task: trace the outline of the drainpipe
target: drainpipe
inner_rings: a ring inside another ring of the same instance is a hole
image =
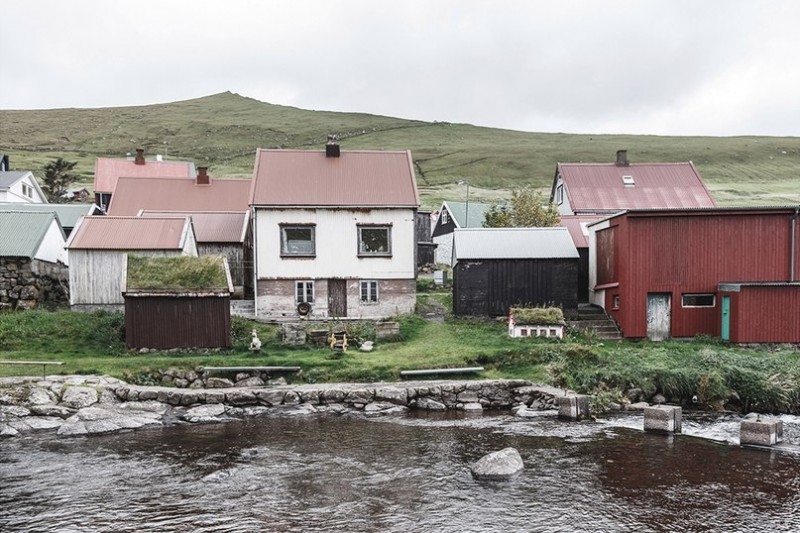
[[[795,282],[796,258],[796,232],[797,220],[800,215],[800,206],[797,206],[791,220],[791,236],[790,265],[790,282]]]
[[[252,218],[251,223],[253,224],[252,239],[251,248],[252,246],[253,268],[253,279],[254,301],[254,318],[258,318],[258,305],[257,294],[258,290],[257,283],[258,277],[257,268],[257,213],[257,209],[254,205],[252,208]]]

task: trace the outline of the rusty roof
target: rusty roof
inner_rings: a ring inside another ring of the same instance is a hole
[[[142,178],[120,177],[107,212],[115,216],[136,216],[141,210],[198,211],[245,211],[249,209],[248,203],[252,180],[230,179],[210,179],[209,184],[197,184],[195,180],[190,180],[183,178]]]
[[[98,216],[84,216],[71,236],[66,248],[73,249],[136,250],[182,250],[192,228],[190,217],[163,217],[157,218]]]
[[[349,151],[342,150],[339,157],[326,157],[326,151],[258,149],[256,157],[250,204],[261,206],[302,206],[319,207],[336,206],[359,207],[416,207],[420,204],[411,154],[407,151]]]
[[[588,248],[588,232],[587,225],[597,221],[603,218],[602,216],[592,215],[561,215],[560,219],[559,226],[567,228],[576,248]]]
[[[143,217],[186,216],[191,216],[196,237],[197,243],[243,243],[249,220],[249,211],[237,212],[179,212],[143,210],[139,215]]]
[[[114,193],[119,177],[154,178],[172,177],[195,178],[195,168],[193,163],[189,162],[165,161],[156,161],[146,160],[145,164],[139,165],[135,164],[134,160],[123,159],[97,158],[95,163],[94,186],[94,192]]]
[[[558,163],[557,172],[564,179],[568,199],[573,212],[606,212],[627,209],[650,208],[683,208],[714,207],[715,203],[699,174],[691,162],[679,163],[654,163],[619,166],[613,163],[607,164],[584,164]]]

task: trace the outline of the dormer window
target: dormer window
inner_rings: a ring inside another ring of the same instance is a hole
[[[631,187],[635,185],[634,179],[633,176],[629,175],[623,175],[622,178],[623,182],[626,187]]]
[[[22,191],[23,195],[29,198],[33,198],[33,187],[25,183],[22,183]]]

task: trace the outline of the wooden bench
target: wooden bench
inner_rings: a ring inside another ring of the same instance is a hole
[[[431,369],[409,370],[400,371],[400,375],[404,377],[411,376],[419,376],[443,374],[475,373],[479,373],[484,371],[484,367],[464,367],[460,368],[445,368]]]
[[[43,378],[47,377],[46,376],[46,366],[50,365],[54,365],[59,366],[64,364],[64,362],[56,361],[20,361],[4,360],[0,360],[0,364],[7,365],[42,365]]]
[[[302,368],[298,366],[242,366],[236,367],[230,366],[228,367],[202,367],[202,371],[207,373],[216,372],[265,372],[269,373],[274,372],[299,372]]]

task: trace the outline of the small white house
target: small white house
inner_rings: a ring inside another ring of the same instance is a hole
[[[29,203],[43,203],[47,202],[46,196],[41,189],[32,172],[28,171],[0,171],[0,202]]]
[[[124,303],[122,291],[128,254],[149,256],[198,255],[195,235],[190,217],[155,217],[151,218],[133,217],[93,216],[82,218],[67,243],[70,265],[70,303],[74,310],[91,310],[105,308],[122,310]]]

